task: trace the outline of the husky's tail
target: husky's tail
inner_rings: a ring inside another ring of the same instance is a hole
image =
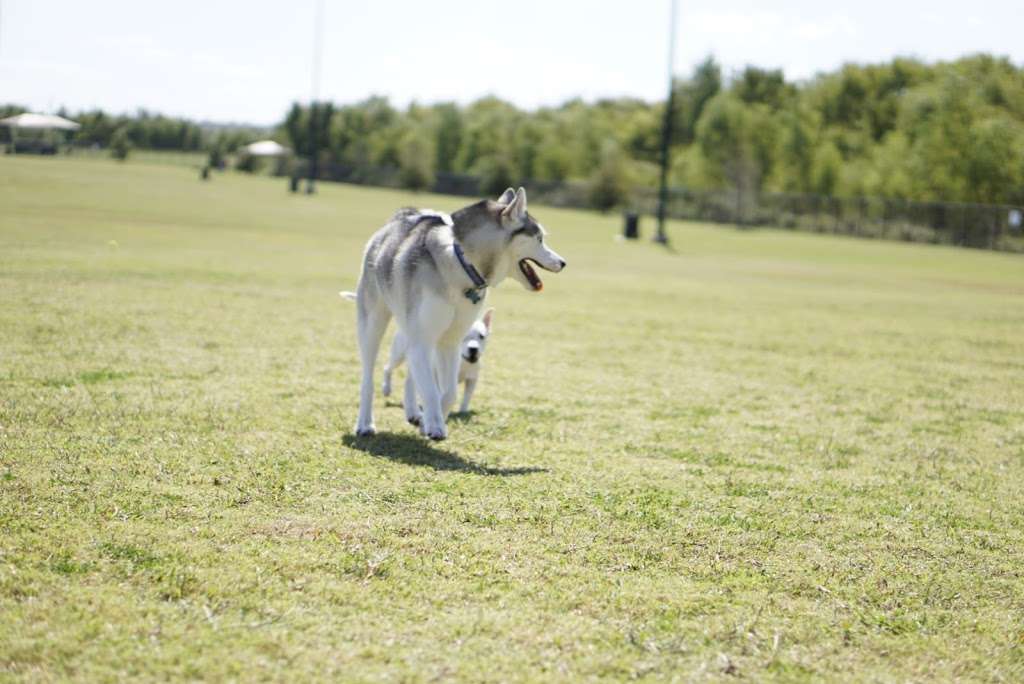
[[[357,301],[357,295],[355,292],[347,291],[340,291],[339,295],[343,298],[350,301],[355,302]]]

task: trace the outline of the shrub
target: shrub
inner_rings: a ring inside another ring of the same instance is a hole
[[[243,153],[237,158],[235,165],[236,170],[248,173],[254,173],[258,170],[259,166],[258,158],[252,155]]]
[[[223,170],[226,165],[223,143],[219,141],[211,148],[209,155],[208,164],[212,169]]]
[[[132,144],[126,128],[122,126],[114,131],[110,140],[110,148],[112,157],[123,162],[129,155],[132,148]]]

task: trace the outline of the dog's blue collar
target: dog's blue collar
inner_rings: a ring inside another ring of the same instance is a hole
[[[484,293],[487,287],[487,282],[472,263],[467,260],[461,247],[457,242],[453,244],[455,255],[463,269],[473,284],[473,287],[467,289],[463,292],[464,296],[474,304],[478,303],[483,299]]]

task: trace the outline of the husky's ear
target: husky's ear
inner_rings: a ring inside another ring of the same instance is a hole
[[[526,218],[527,212],[527,200],[525,188],[520,187],[516,193],[514,200],[502,211],[502,216],[515,222],[520,223]]]
[[[490,330],[491,332],[491,327],[493,315],[495,310],[494,308],[489,308],[485,313],[482,320],[489,334]]]
[[[515,199],[516,195],[515,190],[510,187],[505,190],[497,200],[498,203],[508,205]]]

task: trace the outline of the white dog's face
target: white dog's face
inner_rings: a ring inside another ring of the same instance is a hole
[[[485,313],[482,319],[475,322],[468,333],[463,340],[461,353],[463,362],[473,364],[478,363],[482,357],[491,329],[491,325],[494,309],[492,308]]]
[[[525,190],[521,188],[515,193],[508,189],[498,201],[508,205],[502,212],[503,227],[511,233],[510,251],[516,264],[511,274],[526,290],[538,292],[543,289],[543,284],[532,264],[555,273],[560,272],[566,265],[565,259],[548,247],[546,240],[546,230],[527,211],[527,203]]]

